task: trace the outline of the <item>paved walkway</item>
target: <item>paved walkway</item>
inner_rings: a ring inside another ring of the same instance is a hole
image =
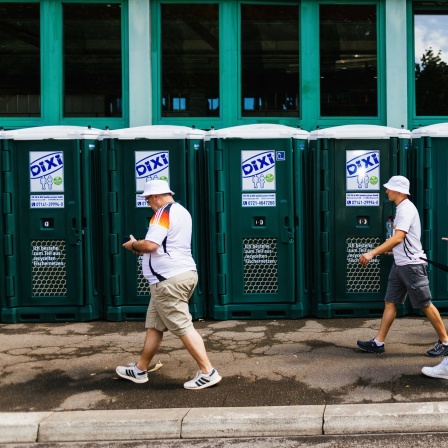
[[[436,336],[428,321],[422,317],[397,318],[388,339],[385,354],[379,356],[358,351],[355,340],[372,338],[379,324],[379,319],[304,319],[296,320],[197,322],[196,326],[204,338],[211,360],[224,379],[215,387],[198,391],[183,390],[182,384],[194,375],[196,367],[178,339],[168,334],[159,355],[154,361],[164,364],[159,370],[149,373],[150,382],[140,385],[118,378],[114,366],[136,360],[144,339],[143,322],[97,322],[57,324],[0,324],[0,442],[28,442],[173,439],[224,437],[292,436],[362,434],[382,432],[391,433],[448,431],[448,381],[425,377],[419,372],[424,365],[433,366],[441,360],[425,357],[426,350],[435,344]]]

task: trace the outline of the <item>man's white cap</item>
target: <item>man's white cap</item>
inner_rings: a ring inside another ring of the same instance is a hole
[[[169,193],[173,195],[175,194],[172,190],[171,192],[168,182],[164,180],[158,179],[155,180],[150,180],[145,183],[145,187],[143,193],[139,196],[144,197],[145,197],[157,194],[164,194]]]
[[[388,189],[399,192],[403,194],[410,195],[409,189],[410,185],[409,181],[406,177],[402,176],[394,176],[390,178],[390,180],[383,186]]]

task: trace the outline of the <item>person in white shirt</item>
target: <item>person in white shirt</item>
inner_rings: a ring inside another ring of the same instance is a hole
[[[121,377],[137,383],[144,383],[148,381],[147,369],[162,342],[164,332],[169,331],[179,337],[188,351],[198,364],[199,370],[194,378],[183,385],[187,389],[201,389],[212,386],[220,382],[222,378],[210,363],[202,337],[193,326],[188,304],[198,281],[196,266],[191,253],[192,220],[189,212],[172,198],[174,194],[166,181],[158,179],[147,181],[142,195],[154,212],[145,239],[137,241],[131,234],[129,241],[122,246],[138,255],[142,255],[142,271],[150,286],[151,297],[146,318],[146,336],[144,346],[139,359],[134,365],[117,367],[116,372]]]
[[[358,347],[365,351],[379,354],[385,351],[385,340],[389,330],[396,317],[397,304],[403,303],[408,295],[412,307],[423,311],[436,331],[439,340],[434,347],[426,352],[429,357],[438,357],[448,355],[448,336],[445,326],[438,310],[432,303],[428,277],[426,257],[421,244],[421,225],[417,209],[408,198],[410,182],[405,176],[394,176],[384,185],[389,200],[394,202],[396,206],[396,215],[394,221],[394,235],[372,250],[360,256],[359,261],[365,267],[375,256],[393,251],[394,262],[389,275],[385,299],[385,307],[382,318],[380,328],[375,338],[367,341],[357,341]]]
[[[446,379],[448,380],[448,357],[446,357],[437,365],[432,367],[426,366],[421,369],[422,373],[427,376],[435,378]],[[448,238],[442,236],[442,240],[448,241]]]

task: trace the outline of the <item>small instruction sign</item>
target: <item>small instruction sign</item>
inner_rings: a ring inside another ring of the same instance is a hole
[[[276,151],[276,160],[279,161],[285,161],[286,157],[285,155],[285,151]]]
[[[370,251],[374,249],[377,245],[374,241],[356,241],[356,239],[347,239],[347,263],[354,264],[358,267],[358,262],[359,258],[362,254]],[[371,264],[377,264],[381,261],[378,257],[371,260]]]
[[[141,195],[136,195],[136,208],[148,207],[148,206],[147,202],[145,198],[140,196]]]
[[[346,193],[346,206],[379,206],[380,202],[379,193]]]
[[[30,195],[30,209],[39,208],[64,208],[64,195]]]
[[[65,254],[58,245],[38,245],[32,247],[32,267],[66,267],[65,258]]]
[[[276,193],[259,193],[257,194],[242,194],[242,207],[276,207]]]
[[[256,244],[243,244],[244,265],[254,264],[263,265],[278,264],[276,248],[267,242],[266,243]]]

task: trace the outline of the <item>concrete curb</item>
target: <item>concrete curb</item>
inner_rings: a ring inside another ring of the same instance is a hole
[[[0,443],[7,443],[14,442],[18,443],[23,442],[36,442],[38,437],[39,426],[41,422],[52,414],[51,412],[38,412],[32,413],[0,413]]]
[[[351,435],[381,433],[401,433],[446,432],[448,427],[448,402],[425,402],[421,403],[402,403],[335,405],[220,408],[167,409],[83,411],[20,413],[0,413],[0,443],[80,441],[143,440],[192,438],[227,438],[326,435]]]
[[[87,441],[137,440],[153,439],[180,438],[182,421],[185,416],[189,411],[188,409],[151,409],[135,410],[81,411],[63,412],[52,414],[40,423],[37,442]]]
[[[323,418],[325,406],[284,406],[260,407],[198,408],[192,409],[182,423],[181,438],[210,438],[270,437],[304,435],[321,435]]]
[[[448,428],[448,402],[424,402],[418,403],[364,404],[326,406],[324,418],[324,433],[333,435],[352,434],[390,433],[397,432],[403,433],[416,432],[446,432]]]

